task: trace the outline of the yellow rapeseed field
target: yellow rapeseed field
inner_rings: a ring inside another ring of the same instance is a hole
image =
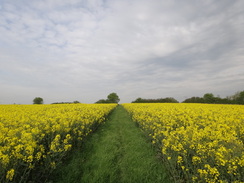
[[[31,171],[36,168],[41,172],[46,172],[54,168],[71,147],[88,135],[97,125],[105,121],[106,117],[117,104],[57,104],[53,105],[0,105],[0,182],[9,182],[18,180],[18,182],[26,182]]]
[[[159,147],[166,165],[174,178],[176,182],[207,182],[212,183],[219,182],[223,183],[234,182],[244,182],[244,106],[238,105],[197,104],[122,104],[131,115],[134,121],[151,136],[152,142]]]

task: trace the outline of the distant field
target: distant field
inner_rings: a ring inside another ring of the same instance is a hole
[[[30,177],[30,175],[35,176],[39,178],[51,172],[72,147],[81,141],[86,136],[90,133],[101,123],[105,121],[108,115],[118,104],[63,104],[61,105],[0,105],[0,182],[26,182]]]
[[[184,182],[244,182],[244,106],[236,105],[221,105],[199,104],[122,104],[131,115],[133,120],[138,123],[140,127],[148,133],[152,139],[152,143],[159,147],[162,153],[165,162],[176,182],[181,180]]]
[[[0,105],[0,182],[40,182],[47,179],[51,172],[60,166],[60,162],[67,163],[62,159],[67,156],[72,148],[82,152],[81,143],[89,144],[84,157],[80,157],[79,153],[76,153],[76,158],[86,161],[84,165],[85,170],[81,170],[84,180],[90,181],[89,174],[83,172],[89,171],[92,166],[98,167],[108,160],[114,168],[104,164],[105,168],[101,169],[98,176],[92,176],[93,180],[108,180],[106,176],[117,182],[137,180],[155,182],[154,177],[158,182],[168,179],[166,174],[170,172],[172,182],[244,182],[244,105],[191,104],[172,104],[167,103],[155,104],[150,103],[146,104],[123,104],[114,110],[111,119],[107,121],[110,114],[118,104],[70,104],[38,105]],[[157,157],[146,143],[151,143],[160,151],[157,156],[162,164],[162,171],[159,166],[148,155],[145,163],[145,154]],[[99,124],[106,122],[101,132],[95,132],[93,141],[84,141],[85,137],[94,132]],[[148,179],[140,178],[135,174],[129,174],[134,171],[145,174]],[[142,130],[151,140],[143,139],[140,133]],[[132,143],[143,144],[143,140],[148,141],[143,145],[136,146]],[[74,170],[70,170],[70,177],[72,178]],[[94,151],[89,158],[90,148]],[[153,167],[147,170],[147,163]],[[132,148],[140,149],[140,154]],[[80,181],[78,172],[74,172]],[[111,149],[105,154],[106,148]],[[76,159],[72,160],[79,166]],[[99,161],[95,160],[99,154]],[[132,167],[141,167],[136,170]],[[98,139],[103,139],[101,144]],[[67,168],[61,171],[69,171]],[[107,135],[102,138],[103,133]],[[92,147],[97,147],[97,151]],[[163,172],[160,176],[158,172]],[[37,176],[41,180],[36,180]],[[135,124],[139,125],[140,130]],[[117,161],[109,161],[115,159]]]

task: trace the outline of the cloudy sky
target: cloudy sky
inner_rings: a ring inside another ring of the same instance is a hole
[[[130,102],[138,97],[147,98],[158,98],[173,97],[180,101],[193,96],[201,96],[210,92],[221,97],[226,97],[244,89],[244,0],[187,0],[183,1],[169,0],[71,0],[67,1],[61,0],[0,0],[0,104],[10,104],[14,103],[31,104],[34,97],[42,97],[46,103],[78,100],[84,103],[93,103],[102,98],[106,98],[109,93],[116,92],[121,99],[121,103]]]

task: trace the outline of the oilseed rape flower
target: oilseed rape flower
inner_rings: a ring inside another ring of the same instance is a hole
[[[28,177],[29,170],[35,170],[36,166],[42,166],[38,167],[38,171],[42,171],[42,176],[48,171],[57,167],[57,165],[73,146],[79,144],[82,139],[88,135],[100,124],[104,122],[111,111],[115,108],[117,104],[54,104],[52,105],[0,105],[0,182],[7,182],[11,181],[16,182],[20,177],[17,176]],[[41,175],[41,172],[37,173]]]
[[[14,176],[14,172],[15,174],[14,169],[12,169],[8,171],[6,175],[6,179],[10,181],[12,181]]]
[[[169,171],[173,171],[179,179],[185,182],[244,182],[244,105],[229,105],[207,104],[137,104],[133,104],[123,104],[124,108],[129,112],[133,120],[138,123],[140,127],[148,133],[152,141],[161,151]]]

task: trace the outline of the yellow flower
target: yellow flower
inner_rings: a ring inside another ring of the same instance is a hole
[[[117,104],[107,104],[103,105],[95,104],[79,104],[75,105],[69,104],[65,105],[0,105],[0,167],[4,170],[0,172],[0,177],[5,177],[9,181],[14,174],[14,169],[10,168],[14,167],[22,167],[18,165],[27,164],[27,168],[32,169],[36,164],[43,163],[43,166],[49,167],[47,166],[55,167],[55,161],[63,156],[71,149],[73,141],[82,140],[86,134],[91,133],[94,126],[105,121],[107,116],[116,105]],[[42,159],[47,159],[50,161],[38,162]],[[51,165],[47,163],[51,161]],[[16,173],[19,169],[15,169]],[[20,175],[24,177],[28,175]]]
[[[196,164],[201,162],[201,158],[197,156],[193,156],[192,159],[193,164]]]
[[[184,161],[183,160],[182,156],[178,156],[178,160],[177,163],[180,164]]]
[[[244,166],[244,148],[243,144],[244,134],[244,105],[227,105],[205,104],[148,104],[134,104],[122,104],[131,115],[133,120],[157,142],[162,142],[157,144],[161,150],[162,154],[167,157],[176,157],[171,160],[168,167],[169,169],[176,164],[180,165],[181,169],[177,169],[174,171],[184,171],[185,178],[190,178],[194,182],[227,182],[232,177],[232,182],[239,181],[240,183],[240,172]]]
[[[56,167],[56,163],[54,161],[50,163],[51,168],[55,169]]]
[[[6,179],[10,181],[12,181],[15,173],[15,170],[14,169],[10,169],[7,173],[6,175]]]
[[[71,149],[72,145],[70,144],[64,146],[64,151],[67,151]]]

